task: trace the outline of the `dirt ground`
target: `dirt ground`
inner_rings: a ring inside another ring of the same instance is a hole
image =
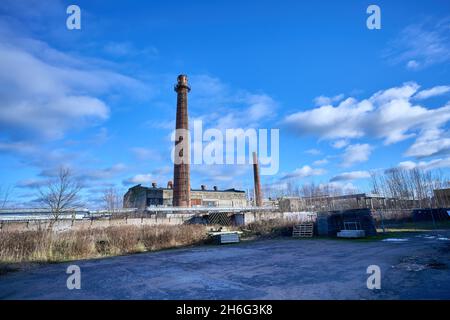
[[[7,299],[450,299],[450,230],[421,233],[409,233],[399,238],[379,240],[344,240],[310,239],[303,240],[288,238],[247,242],[234,245],[216,246],[212,245],[85,261],[35,266],[26,270],[0,275],[0,299]],[[81,289],[69,290],[66,285],[68,265],[77,264],[81,270]],[[369,276],[366,272],[369,265],[378,265],[381,270],[381,289],[368,290],[366,283]]]

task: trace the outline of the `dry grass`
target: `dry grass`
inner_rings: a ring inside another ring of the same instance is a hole
[[[39,262],[56,262],[112,256],[139,252],[152,251],[177,247],[206,243],[208,239],[206,231],[208,227],[201,225],[176,225],[140,226],[127,225],[129,226],[113,226],[105,228],[95,228],[83,230],[74,230],[57,233],[46,230],[36,231],[0,231],[0,270],[2,264]],[[282,236],[291,236],[294,222],[281,219],[271,219],[273,220],[260,221],[249,224],[242,228],[245,237],[270,238]]]
[[[293,226],[299,222],[282,219],[273,219],[269,220],[256,221],[247,225],[242,229],[245,233],[246,236],[255,236],[265,238],[270,238],[284,236],[291,236],[292,232]]]
[[[206,240],[205,227],[200,225],[182,225],[176,226],[161,225],[157,226],[119,226],[102,229],[95,229],[72,231],[57,233],[46,231],[0,231],[0,262],[5,263],[30,262],[55,262],[99,257],[157,250],[201,243]]]

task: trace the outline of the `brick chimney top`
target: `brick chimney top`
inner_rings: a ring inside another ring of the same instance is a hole
[[[188,92],[192,89],[190,87],[188,84],[188,80],[187,75],[184,75],[182,74],[177,77],[177,83],[174,88],[177,93],[180,88],[186,88]]]

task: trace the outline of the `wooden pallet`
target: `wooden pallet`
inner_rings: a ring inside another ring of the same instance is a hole
[[[314,223],[312,222],[306,222],[296,225],[295,224],[293,228],[293,232],[292,236],[295,237],[313,237],[314,229]]]

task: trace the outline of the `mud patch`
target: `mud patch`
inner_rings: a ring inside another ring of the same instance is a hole
[[[435,269],[442,270],[448,269],[448,265],[444,263],[437,261],[432,261],[426,265],[428,266],[427,267],[431,269]]]
[[[443,270],[448,269],[448,265],[444,263],[433,258],[425,257],[411,256],[413,257],[406,257],[402,259],[400,263],[392,267],[396,269],[400,269],[413,272],[417,272],[422,271],[428,269],[432,269]]]
[[[0,276],[2,276],[12,272],[16,272],[19,271],[19,268],[12,265],[6,264],[0,264]]]

